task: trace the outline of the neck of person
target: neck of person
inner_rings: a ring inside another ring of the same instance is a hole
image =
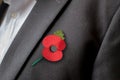
[[[0,6],[2,4],[3,0],[0,0]]]

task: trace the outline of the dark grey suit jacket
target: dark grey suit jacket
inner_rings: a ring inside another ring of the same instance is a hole
[[[8,51],[0,67],[0,80],[120,80],[120,6],[120,0],[38,0],[37,3],[27,19],[18,34]],[[36,66],[32,67],[31,65],[40,55],[41,57],[41,52],[43,48],[43,46],[41,43],[45,36],[51,34],[58,29],[62,29],[65,34],[65,40],[67,44],[67,48],[63,51],[64,55],[64,56],[62,60],[58,62],[51,62],[44,59],[37,64]]]

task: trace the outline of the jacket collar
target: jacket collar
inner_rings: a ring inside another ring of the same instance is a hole
[[[21,70],[21,68],[22,68],[25,63],[26,65],[26,61],[30,54],[32,54],[34,49],[38,42],[41,42],[42,38],[47,32],[45,31],[49,31],[50,28],[52,28],[51,25],[54,21],[57,16],[63,8],[64,6],[68,4],[69,0],[59,0],[62,2],[60,3],[59,3],[55,0],[38,0],[32,11],[23,25],[16,37],[9,49],[0,67],[0,80],[14,80]]]

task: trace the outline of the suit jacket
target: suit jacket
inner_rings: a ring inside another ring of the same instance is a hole
[[[9,49],[0,67],[0,80],[120,80],[120,6],[120,0],[38,0],[37,3],[22,27],[16,37]],[[63,52],[64,56],[61,61],[55,62],[51,62],[44,59],[37,64],[36,66],[32,67],[31,65],[41,54],[43,47],[41,43],[45,36],[50,34],[59,29],[63,30],[63,31],[65,35],[65,40],[67,44],[66,48]]]

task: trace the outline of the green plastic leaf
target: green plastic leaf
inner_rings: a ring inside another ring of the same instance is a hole
[[[54,34],[60,37],[64,40],[65,39],[64,34],[62,30],[56,30],[58,31],[54,32]]]

